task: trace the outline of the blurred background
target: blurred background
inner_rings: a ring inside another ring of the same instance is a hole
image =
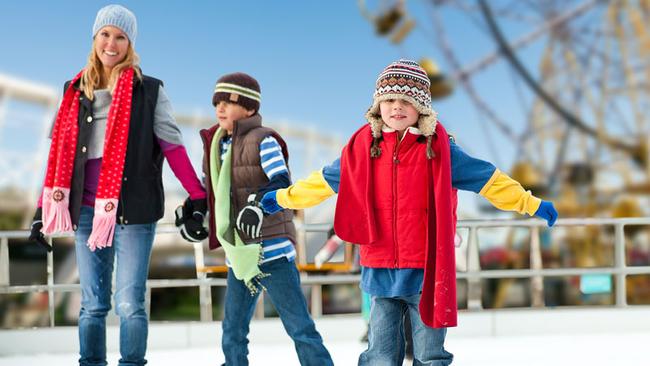
[[[647,220],[650,194],[650,67],[650,1],[644,0],[479,0],[379,1],[362,0],[319,2],[216,2],[208,1],[151,3],[123,1],[138,17],[137,47],[143,72],[164,81],[195,168],[200,169],[201,149],[198,131],[215,123],[214,111],[210,103],[215,80],[222,74],[241,70],[258,78],[262,89],[261,113],[266,124],[275,128],[288,139],[293,179],[301,178],[335,159],[349,136],[366,122],[362,117],[372,100],[375,79],[385,65],[402,57],[416,60],[429,72],[434,108],[459,145],[471,155],[490,161],[538,196],[554,202],[564,223],[550,231],[538,224],[487,224],[481,220],[506,220],[520,217],[498,212],[477,194],[461,192],[457,254],[459,307],[473,312],[483,309],[629,306],[650,304],[650,233]],[[25,241],[27,229],[41,188],[49,141],[46,137],[62,92],[62,85],[83,67],[91,46],[91,31],[96,11],[110,1],[57,1],[0,2],[0,211],[0,329],[76,325],[80,295],[72,288],[54,292],[48,285],[78,284],[71,238],[55,238],[50,268],[45,252]],[[301,235],[298,263],[312,311],[318,316],[360,312],[361,305],[354,248],[346,244],[325,246],[335,203],[334,197],[321,206],[297,214]],[[200,279],[216,285],[224,277],[223,253],[189,245],[170,229],[156,238],[150,274],[152,280]],[[150,316],[153,321],[219,320],[222,316],[223,286],[169,286],[150,288]],[[167,168],[165,178],[167,212],[159,227],[168,228],[175,208],[186,196]],[[271,303],[262,301],[256,317],[276,317]]]

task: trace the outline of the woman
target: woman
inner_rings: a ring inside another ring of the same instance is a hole
[[[110,307],[112,273],[115,259],[116,275],[115,309],[120,318],[120,365],[145,365],[148,322],[144,301],[150,256],[157,222],[163,215],[164,205],[162,178],[163,157],[167,158],[171,168],[190,196],[185,205],[200,216],[205,214],[205,193],[190,163],[161,81],[142,74],[138,65],[139,59],[134,49],[137,29],[134,13],[119,5],[110,5],[99,10],[93,28],[93,44],[86,67],[65,85],[63,98],[51,134],[52,138],[43,192],[32,226],[31,239],[44,245],[43,234],[75,231],[75,247],[82,293],[82,300],[79,321],[80,365],[106,365],[106,337],[105,318]],[[206,233],[193,231],[189,239],[201,240]]]

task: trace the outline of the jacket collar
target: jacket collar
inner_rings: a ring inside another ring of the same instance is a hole
[[[258,113],[256,115],[237,121],[234,126],[233,135],[238,135],[236,136],[245,135],[249,131],[254,128],[261,126],[262,118]],[[209,154],[209,145],[214,137],[219,128],[219,124],[218,123],[209,128],[201,130],[200,133],[207,150],[204,151]]]
[[[417,141],[423,136],[421,132],[418,128],[414,127],[408,127],[403,135],[399,141],[399,144],[402,146],[401,149],[407,148]],[[397,144],[398,135],[396,130],[385,125],[382,128],[382,134],[391,134],[385,137],[391,136],[395,136],[389,139],[394,140]]]
[[[406,132],[416,135],[422,135],[422,132],[416,127],[411,126],[406,129]],[[391,132],[395,132],[396,130],[384,124],[382,127],[382,132],[390,133]]]
[[[239,136],[244,135],[254,128],[261,127],[262,123],[262,118],[260,114],[256,114],[252,116],[244,119],[239,120],[235,122],[233,132],[233,136]]]

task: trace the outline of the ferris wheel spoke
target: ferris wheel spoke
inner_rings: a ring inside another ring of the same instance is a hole
[[[497,9],[494,9],[495,14],[500,18],[509,19],[509,20],[521,22],[527,24],[537,24],[541,22],[543,18],[541,12],[537,12],[531,15],[527,15],[525,12],[521,11],[522,6],[521,5],[527,3],[520,0],[515,0]],[[476,7],[474,10],[478,12],[480,8]]]
[[[574,126],[584,133],[600,139],[614,148],[625,150],[634,153],[638,150],[636,147],[625,142],[608,136],[603,137],[601,132],[596,130],[592,127],[570,112],[547,93],[539,84],[535,82],[530,74],[513,53],[512,49],[508,45],[496,24],[490,9],[485,0],[479,0],[483,13],[492,33],[505,56],[509,61],[511,65],[515,68],[533,91],[543,100],[560,116],[569,124]]]
[[[463,87],[474,104],[485,113],[486,117],[493,122],[498,129],[508,138],[514,141],[518,140],[518,137],[505,121],[498,117],[496,112],[495,112],[480,98],[468,79],[464,78],[456,79]],[[434,22],[435,32],[439,42],[442,46],[442,50],[446,55],[455,74],[459,70],[460,64],[451,51],[450,47],[446,42],[444,29],[440,26],[440,22]],[[435,20],[438,16],[435,8],[431,8],[431,15]]]
[[[607,106],[609,107],[610,115],[615,114],[618,118],[615,119],[618,121],[618,126],[623,129],[623,135],[633,136],[635,135],[635,131],[633,127],[632,128],[633,123],[629,120],[629,116],[626,116],[619,105],[620,101],[614,99],[610,99]]]

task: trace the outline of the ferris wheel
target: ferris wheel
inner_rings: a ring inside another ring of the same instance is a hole
[[[374,25],[377,33],[400,47],[410,38],[422,37],[437,50],[449,71],[444,76],[427,54],[408,54],[421,59],[420,63],[430,74],[433,98],[443,97],[453,91],[462,92],[476,109],[489,133],[485,136],[497,155],[497,141],[509,141],[517,158],[510,171],[512,176],[534,192],[557,199],[562,216],[638,216],[644,213],[639,204],[650,191],[650,119],[646,118],[650,105],[650,0],[552,0],[540,1],[435,0],[423,3],[408,3],[404,0],[375,2],[359,0],[360,12]],[[501,73],[496,83],[486,83],[491,74]],[[504,111],[503,92],[512,100]],[[479,51],[478,43],[489,46]]]

